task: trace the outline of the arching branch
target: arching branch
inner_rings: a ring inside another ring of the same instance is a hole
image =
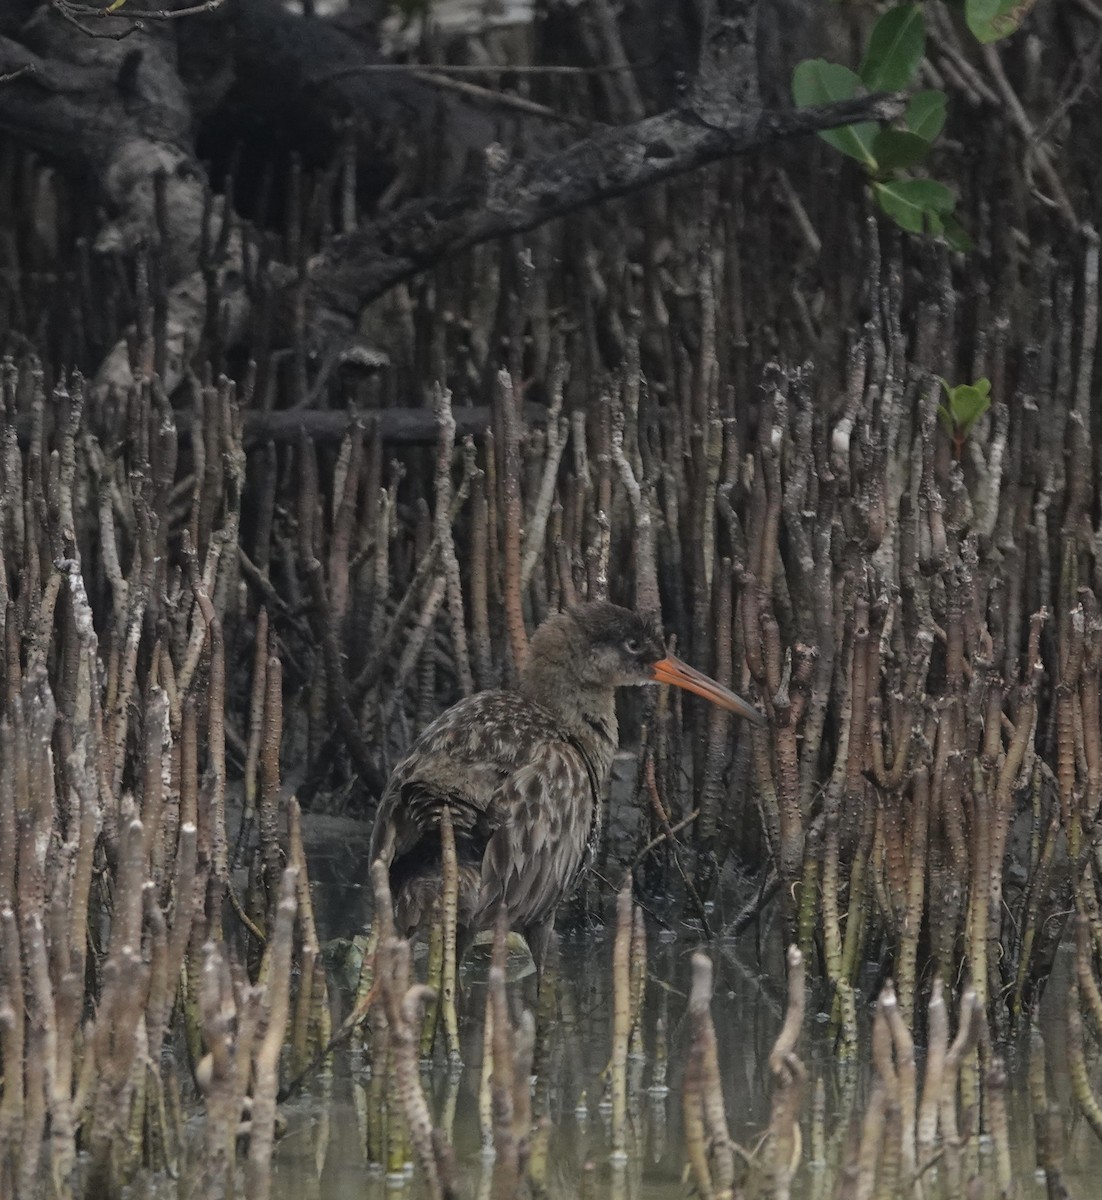
[[[622,127],[605,129],[546,156],[515,163],[479,183],[442,196],[409,202],[392,214],[337,239],[308,265],[314,307],[349,317],[397,283],[470,246],[495,238],[528,230],[576,210],[637,191],[718,160],[761,148],[782,139],[863,121],[887,121],[900,115],[905,101],[895,96],[881,95],[817,107],[774,111],[741,110],[727,114],[725,121],[705,124],[691,109],[674,110]]]

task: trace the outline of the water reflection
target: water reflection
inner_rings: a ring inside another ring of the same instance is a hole
[[[691,937],[651,930],[642,1050],[631,1055],[628,1068],[627,1163],[614,1166],[611,1160],[611,1104],[602,1075],[609,1061],[612,1021],[611,971],[613,932],[606,929],[563,939],[554,978],[553,1008],[546,1003],[536,1044],[533,1093],[535,1174],[548,1195],[656,1200],[687,1194],[680,1092],[689,1040],[688,1013]],[[415,1171],[392,1174],[369,1162],[368,1147],[381,1148],[385,1140],[377,1122],[387,1082],[370,1074],[350,1051],[336,1055],[333,1077],[287,1105],[288,1129],[278,1147],[272,1195],[280,1200],[373,1198],[428,1195]],[[771,1079],[767,1058],[782,1022],[784,965],[779,956],[759,967],[754,946],[744,942],[711,944],[716,986],[712,1004],[728,1120],[740,1164],[758,1161],[770,1116]],[[870,1091],[869,1063],[848,1067],[838,1061],[829,1039],[822,996],[812,996],[800,1050],[809,1078],[801,1120],[800,1163],[789,1195],[810,1200],[855,1193],[840,1166],[853,1157],[851,1146],[859,1138]],[[435,1122],[454,1144],[461,1193],[476,1198],[496,1196],[494,1165],[483,1149],[479,1110],[488,960],[483,955],[467,965],[462,976],[461,1017],[462,1070],[449,1070],[438,1045],[437,1062],[421,1074]],[[1035,1169],[1034,1119],[1027,1082],[1028,1046],[1007,1047],[1009,1085],[1006,1089],[1014,1195],[1029,1200],[1051,1194]],[[1061,1115],[1074,1112],[1066,1070],[1064,1004],[1067,964],[1062,964],[1042,1008],[1049,1096]],[[1084,1120],[1069,1116],[1059,1119],[1057,1132],[1065,1147],[1065,1185],[1077,1200],[1102,1194],[1102,1153]],[[978,1179],[967,1195],[998,1196],[990,1137],[968,1137],[962,1149],[963,1177]],[[512,978],[509,989],[514,1018],[535,1000],[534,978]],[[926,1198],[945,1194],[936,1163],[922,1178]],[[759,1172],[750,1171],[751,1195],[774,1195]]]

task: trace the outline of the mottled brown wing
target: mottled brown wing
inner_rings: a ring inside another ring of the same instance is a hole
[[[390,864],[414,852],[430,830],[433,853],[439,856],[436,835],[441,804],[450,805],[460,855],[480,861],[486,843],[505,817],[496,800],[502,783],[532,760],[532,755],[558,735],[554,720],[545,710],[512,692],[484,691],[457,703],[426,727],[405,759],[395,768],[381,801],[372,837],[371,859],[381,856]]]
[[[490,837],[482,863],[482,883],[478,916],[479,923],[490,921],[502,903],[513,925],[522,926],[547,919],[573,886],[583,862],[596,806],[591,772],[580,749],[568,741],[545,742],[531,760],[502,782],[493,800],[493,809],[504,817],[500,826]]]

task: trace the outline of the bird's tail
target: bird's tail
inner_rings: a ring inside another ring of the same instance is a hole
[[[398,932],[409,939],[419,932],[427,933],[433,921],[435,906],[442,893],[442,880],[438,865],[435,869],[427,867],[403,879],[400,887],[395,889],[395,925]],[[470,925],[478,901],[481,883],[480,872],[474,865],[461,865],[459,871],[458,906],[457,924],[461,929]]]

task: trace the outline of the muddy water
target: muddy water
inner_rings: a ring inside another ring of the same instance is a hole
[[[561,1016],[546,1033],[548,1101],[552,1128],[548,1172],[552,1196],[579,1196],[587,1162],[585,1194],[654,1200],[686,1195],[682,1174],[686,1159],[680,1120],[680,1087],[688,1039],[687,1006],[689,955],[697,940],[686,927],[664,928],[649,921],[646,1057],[631,1064],[631,1123],[635,1153],[625,1171],[616,1174],[609,1165],[608,1116],[599,1076],[610,1054],[612,930],[606,927],[563,937],[557,975]],[[278,1148],[273,1195],[279,1200],[338,1200],[424,1194],[416,1178],[403,1186],[366,1163],[363,1119],[368,1079],[345,1054],[339,1055],[331,1081],[288,1105],[288,1129]],[[717,972],[713,1007],[729,1122],[734,1139],[752,1154],[769,1122],[771,1083],[766,1060],[783,1018],[782,964],[767,957],[762,966],[753,933],[738,940],[709,943]],[[828,1036],[822,996],[812,998],[800,1052],[810,1077],[803,1112],[803,1157],[792,1195],[811,1199],[833,1195],[851,1117],[863,1113],[869,1074],[867,1061],[848,1069],[838,1062]],[[466,1196],[490,1195],[490,1168],[482,1159],[478,1121],[478,1090],[486,964],[476,959],[464,969],[460,1021],[465,1069],[452,1075],[441,1061],[423,1078],[437,1122],[450,1127]],[[1041,1023],[1047,1047],[1049,1093],[1065,1115],[1065,1181],[1074,1200],[1102,1197],[1102,1155],[1095,1137],[1075,1111],[1065,1066],[1065,956],[1042,1004]],[[358,892],[357,848],[343,841],[316,873],[318,906],[332,939],[354,934],[363,907]],[[1008,1092],[1017,1197],[1028,1200],[1048,1194],[1037,1171],[1024,1048],[1005,1049],[1010,1077]],[[826,1096],[826,1164],[810,1163],[812,1090],[821,1078]],[[986,1138],[971,1142],[972,1167],[986,1177],[985,1195],[995,1196],[992,1155]],[[509,988],[516,1006],[533,1003],[533,979],[513,979]],[[665,1028],[668,1048],[664,1092],[660,1030]],[[877,978],[870,968],[865,995],[873,996]]]

